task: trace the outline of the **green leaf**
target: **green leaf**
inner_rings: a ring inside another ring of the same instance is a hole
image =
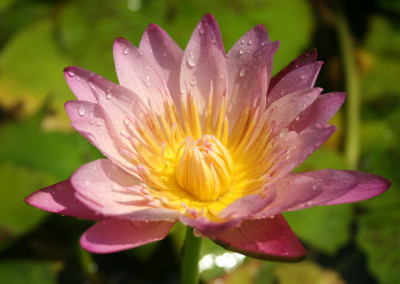
[[[54,31],[50,20],[42,20],[36,24],[22,30],[9,41],[3,50],[0,65],[1,70],[0,79],[0,102],[8,108],[14,108],[17,104],[24,116],[37,112],[40,109],[47,98],[51,98],[50,103],[51,107],[55,114],[60,120],[67,121],[63,106],[65,101],[73,98],[72,94],[69,90],[65,82],[62,70],[65,66],[69,65],[68,61],[62,54],[55,41]]]
[[[54,132],[45,132],[41,129],[40,124],[42,119],[40,115],[37,115],[21,122],[4,124],[0,129],[0,141],[2,141],[2,147],[0,147],[0,161],[12,161],[20,165],[25,166],[48,173],[60,180],[68,178],[76,168],[87,162],[101,157],[101,154],[92,146],[78,133],[67,134]]]
[[[324,252],[332,255],[348,241],[350,236],[350,227],[352,219],[352,207],[348,204],[342,204],[344,205],[328,206],[314,207],[302,210],[284,213],[285,217],[294,231],[299,237],[303,241],[312,246]]]
[[[37,262],[27,262],[29,261],[20,262],[2,261],[0,264],[0,271],[1,279],[2,283],[13,284],[29,283],[30,284],[57,284],[56,274],[60,268],[60,264],[55,263]]]
[[[0,192],[0,200],[2,200],[2,206],[0,206],[0,247],[4,246],[17,237],[36,226],[41,221],[45,215],[45,212],[32,207],[28,205],[24,202],[24,198],[34,191],[55,182],[54,177],[46,173],[18,166],[8,163],[0,163],[0,188],[2,189]]]
[[[362,249],[368,254],[368,265],[370,269],[380,281],[381,284],[390,283],[397,283],[400,278],[400,269],[399,271],[400,261],[400,209],[397,205],[396,207],[374,212],[363,216],[359,220],[360,229],[359,229],[357,237],[357,242]]]
[[[306,283],[321,284],[345,284],[338,273],[332,270],[326,269],[313,262],[308,261],[304,261],[304,262],[292,264],[280,264],[276,265],[274,269],[274,273],[280,284],[302,284]]]

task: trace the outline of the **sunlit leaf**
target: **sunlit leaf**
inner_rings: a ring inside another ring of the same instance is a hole
[[[34,191],[57,181],[50,175],[46,173],[18,166],[8,163],[0,163],[0,200],[2,200],[2,204],[0,207],[0,247],[7,245],[13,238],[17,237],[36,226],[42,219],[45,215],[45,212],[32,207],[24,203],[24,198]]]
[[[274,273],[280,284],[302,284],[306,283],[321,284],[345,284],[344,280],[342,280],[339,274],[332,270],[326,269],[313,262],[307,261],[294,264],[280,264],[276,265],[274,269]]]

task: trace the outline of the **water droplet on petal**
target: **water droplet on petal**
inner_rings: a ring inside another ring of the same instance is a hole
[[[187,58],[187,64],[190,65],[188,66],[192,68],[195,67],[196,63],[195,59],[193,55],[189,55]]]
[[[196,84],[195,81],[190,81],[190,85],[194,86]]]
[[[112,97],[112,94],[109,92],[107,94],[106,92],[106,97],[109,101]]]
[[[129,53],[129,49],[124,49],[123,52],[124,55],[127,55]]]
[[[87,186],[91,185],[90,184],[90,183],[87,179],[85,182],[86,187]]]
[[[241,50],[240,48],[239,53],[241,56],[244,52],[244,50],[242,49]]]
[[[244,44],[246,41],[245,40],[241,40],[241,44]]]
[[[71,69],[70,71],[69,69],[68,74],[70,77],[74,77],[75,75],[75,74]]]
[[[253,40],[249,40],[248,43],[248,45],[251,45],[253,42]]]
[[[204,28],[200,28],[199,32],[200,34],[204,34],[205,30]]]
[[[307,79],[308,76],[306,74],[302,74],[304,75],[301,75],[301,79],[303,80]]]
[[[240,70],[239,75],[240,77],[244,77],[245,73],[245,69],[244,68]]]
[[[85,114],[85,109],[83,105],[80,105],[78,108],[78,113],[80,116],[84,116]]]
[[[281,95],[284,95],[286,93],[286,89],[281,89],[281,93],[280,91]]]

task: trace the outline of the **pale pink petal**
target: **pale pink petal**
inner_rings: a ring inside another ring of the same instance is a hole
[[[267,111],[271,111],[270,121],[280,122],[280,126],[285,129],[299,114],[313,103],[318,97],[323,90],[320,88],[311,88],[309,89],[303,89],[289,94],[277,100],[268,107]]]
[[[76,195],[79,200],[89,208],[106,216],[117,216],[122,219],[141,220],[175,220],[179,213],[176,211],[163,208],[157,208],[148,204],[149,200],[145,199],[141,194],[138,194],[143,188],[139,180],[122,170],[118,167],[108,160],[97,160],[87,164],[83,165],[75,172],[71,178],[71,182],[76,190]]]
[[[121,136],[115,134],[107,118],[102,109],[98,104],[82,101],[68,101],[65,105],[66,111],[71,120],[71,125],[106,156],[119,165],[124,166],[127,170],[132,166],[128,158],[121,154],[120,149],[128,147],[128,144],[125,143]]]
[[[244,220],[240,226],[217,236],[214,241],[227,249],[242,253],[249,256],[268,260],[279,261],[297,261],[305,257],[306,251],[282,215],[277,215],[272,218],[268,218],[253,220]]]
[[[273,89],[278,82],[289,73],[298,68],[308,64],[316,61],[317,57],[317,51],[315,48],[304,53],[291,62],[284,68],[278,73],[272,77],[270,82],[269,89]]]
[[[326,169],[324,170],[292,174],[295,175],[301,175],[310,177],[314,179],[316,184],[322,186],[323,193],[311,201],[304,205],[299,204],[299,205],[290,209],[291,210],[296,210],[310,206],[331,205],[354,202],[356,202],[368,199],[380,194],[385,191],[390,187],[391,183],[390,181],[384,178],[368,173],[354,171],[338,170]]]
[[[79,67],[72,66],[64,69],[64,75],[69,87],[75,95],[77,99],[94,103],[96,102],[96,99],[87,83],[89,79],[94,73]]]
[[[314,103],[307,108],[290,124],[289,129],[294,131],[299,132],[312,125],[317,124],[326,124],[335,114],[339,109],[345,100],[346,94],[341,92],[334,92],[320,95]]]
[[[150,99],[156,105],[162,105],[163,101],[162,93],[165,93],[165,86],[167,78],[163,77],[165,75],[160,72],[160,67],[152,65],[148,58],[141,53],[142,52],[127,40],[119,37],[114,43],[113,54],[118,78],[120,85],[130,89],[144,102],[146,102]]]
[[[250,103],[250,100],[258,100],[258,104],[264,111],[266,100],[266,96],[269,80],[272,70],[273,57],[279,46],[279,42],[271,42],[264,26],[258,25],[249,31],[237,41],[228,53],[227,57],[227,61],[229,81],[228,91],[231,96],[229,102],[228,115],[230,122],[235,122],[240,113],[241,109],[246,103]]]
[[[149,243],[164,239],[174,224],[174,222],[161,221],[157,222],[144,222],[124,220],[114,219],[107,219],[94,225],[83,234],[80,240],[81,246],[88,251],[95,253],[110,253],[133,248]]]
[[[194,218],[184,215],[179,217],[179,220],[184,224],[193,228],[200,233],[205,236],[212,237],[217,235],[234,227],[239,225],[242,222],[243,218],[228,219],[224,221],[219,222],[215,222],[203,217],[198,218]]]
[[[223,48],[221,36],[216,21],[211,15],[207,14],[201,20],[194,31],[184,53],[181,68],[181,89],[184,95],[190,94],[194,96],[201,117],[203,122],[204,115],[211,90],[213,95],[213,120],[215,124],[222,98],[222,95],[226,93],[227,83],[227,72],[225,56],[225,52]]]
[[[285,76],[272,88],[268,89],[267,101],[267,105],[271,104],[278,99],[288,94],[305,88],[309,88],[313,87],[317,78],[319,72],[323,62],[314,62],[307,65],[302,66],[292,71]]]
[[[222,210],[218,216],[220,218],[247,218],[257,213],[262,210],[268,205],[272,203],[276,197],[277,192],[273,189],[264,194],[266,196],[261,196],[257,194],[249,195],[243,197],[237,200]]]
[[[35,192],[28,196],[25,200],[28,204],[37,208],[51,212],[69,216],[87,219],[99,220],[104,218],[98,213],[89,209],[83,204],[75,197],[75,190],[72,186],[70,180],[68,179]]]
[[[179,78],[180,70],[183,54],[182,50],[162,28],[154,24],[150,24],[145,31],[140,42],[139,47],[140,52],[146,57],[152,66],[158,66],[160,72],[163,76],[176,106],[180,106],[180,85]]]
[[[337,127],[330,125],[323,125],[317,124],[305,129],[297,135],[293,136],[294,135],[288,135],[288,142],[282,141],[281,147],[285,147],[288,151],[286,157],[286,161],[283,165],[279,165],[274,175],[276,177],[281,177],[286,175],[293,171],[296,168],[317,149],[333,134]],[[293,131],[288,133],[293,134]]]

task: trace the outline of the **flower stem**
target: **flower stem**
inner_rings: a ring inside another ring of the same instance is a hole
[[[342,7],[339,7],[337,15],[337,28],[341,51],[343,60],[345,81],[347,95],[346,106],[346,125],[345,152],[345,157],[349,168],[353,170],[357,168],[359,157],[359,149],[360,143],[359,139],[360,125],[360,98],[359,77],[357,73],[357,68],[354,47],[351,34],[348,23],[344,14]]]
[[[181,271],[181,284],[198,284],[198,263],[200,254],[201,244],[202,239],[200,237],[196,237],[193,233],[193,229],[191,227],[187,227],[186,235],[184,244]]]

